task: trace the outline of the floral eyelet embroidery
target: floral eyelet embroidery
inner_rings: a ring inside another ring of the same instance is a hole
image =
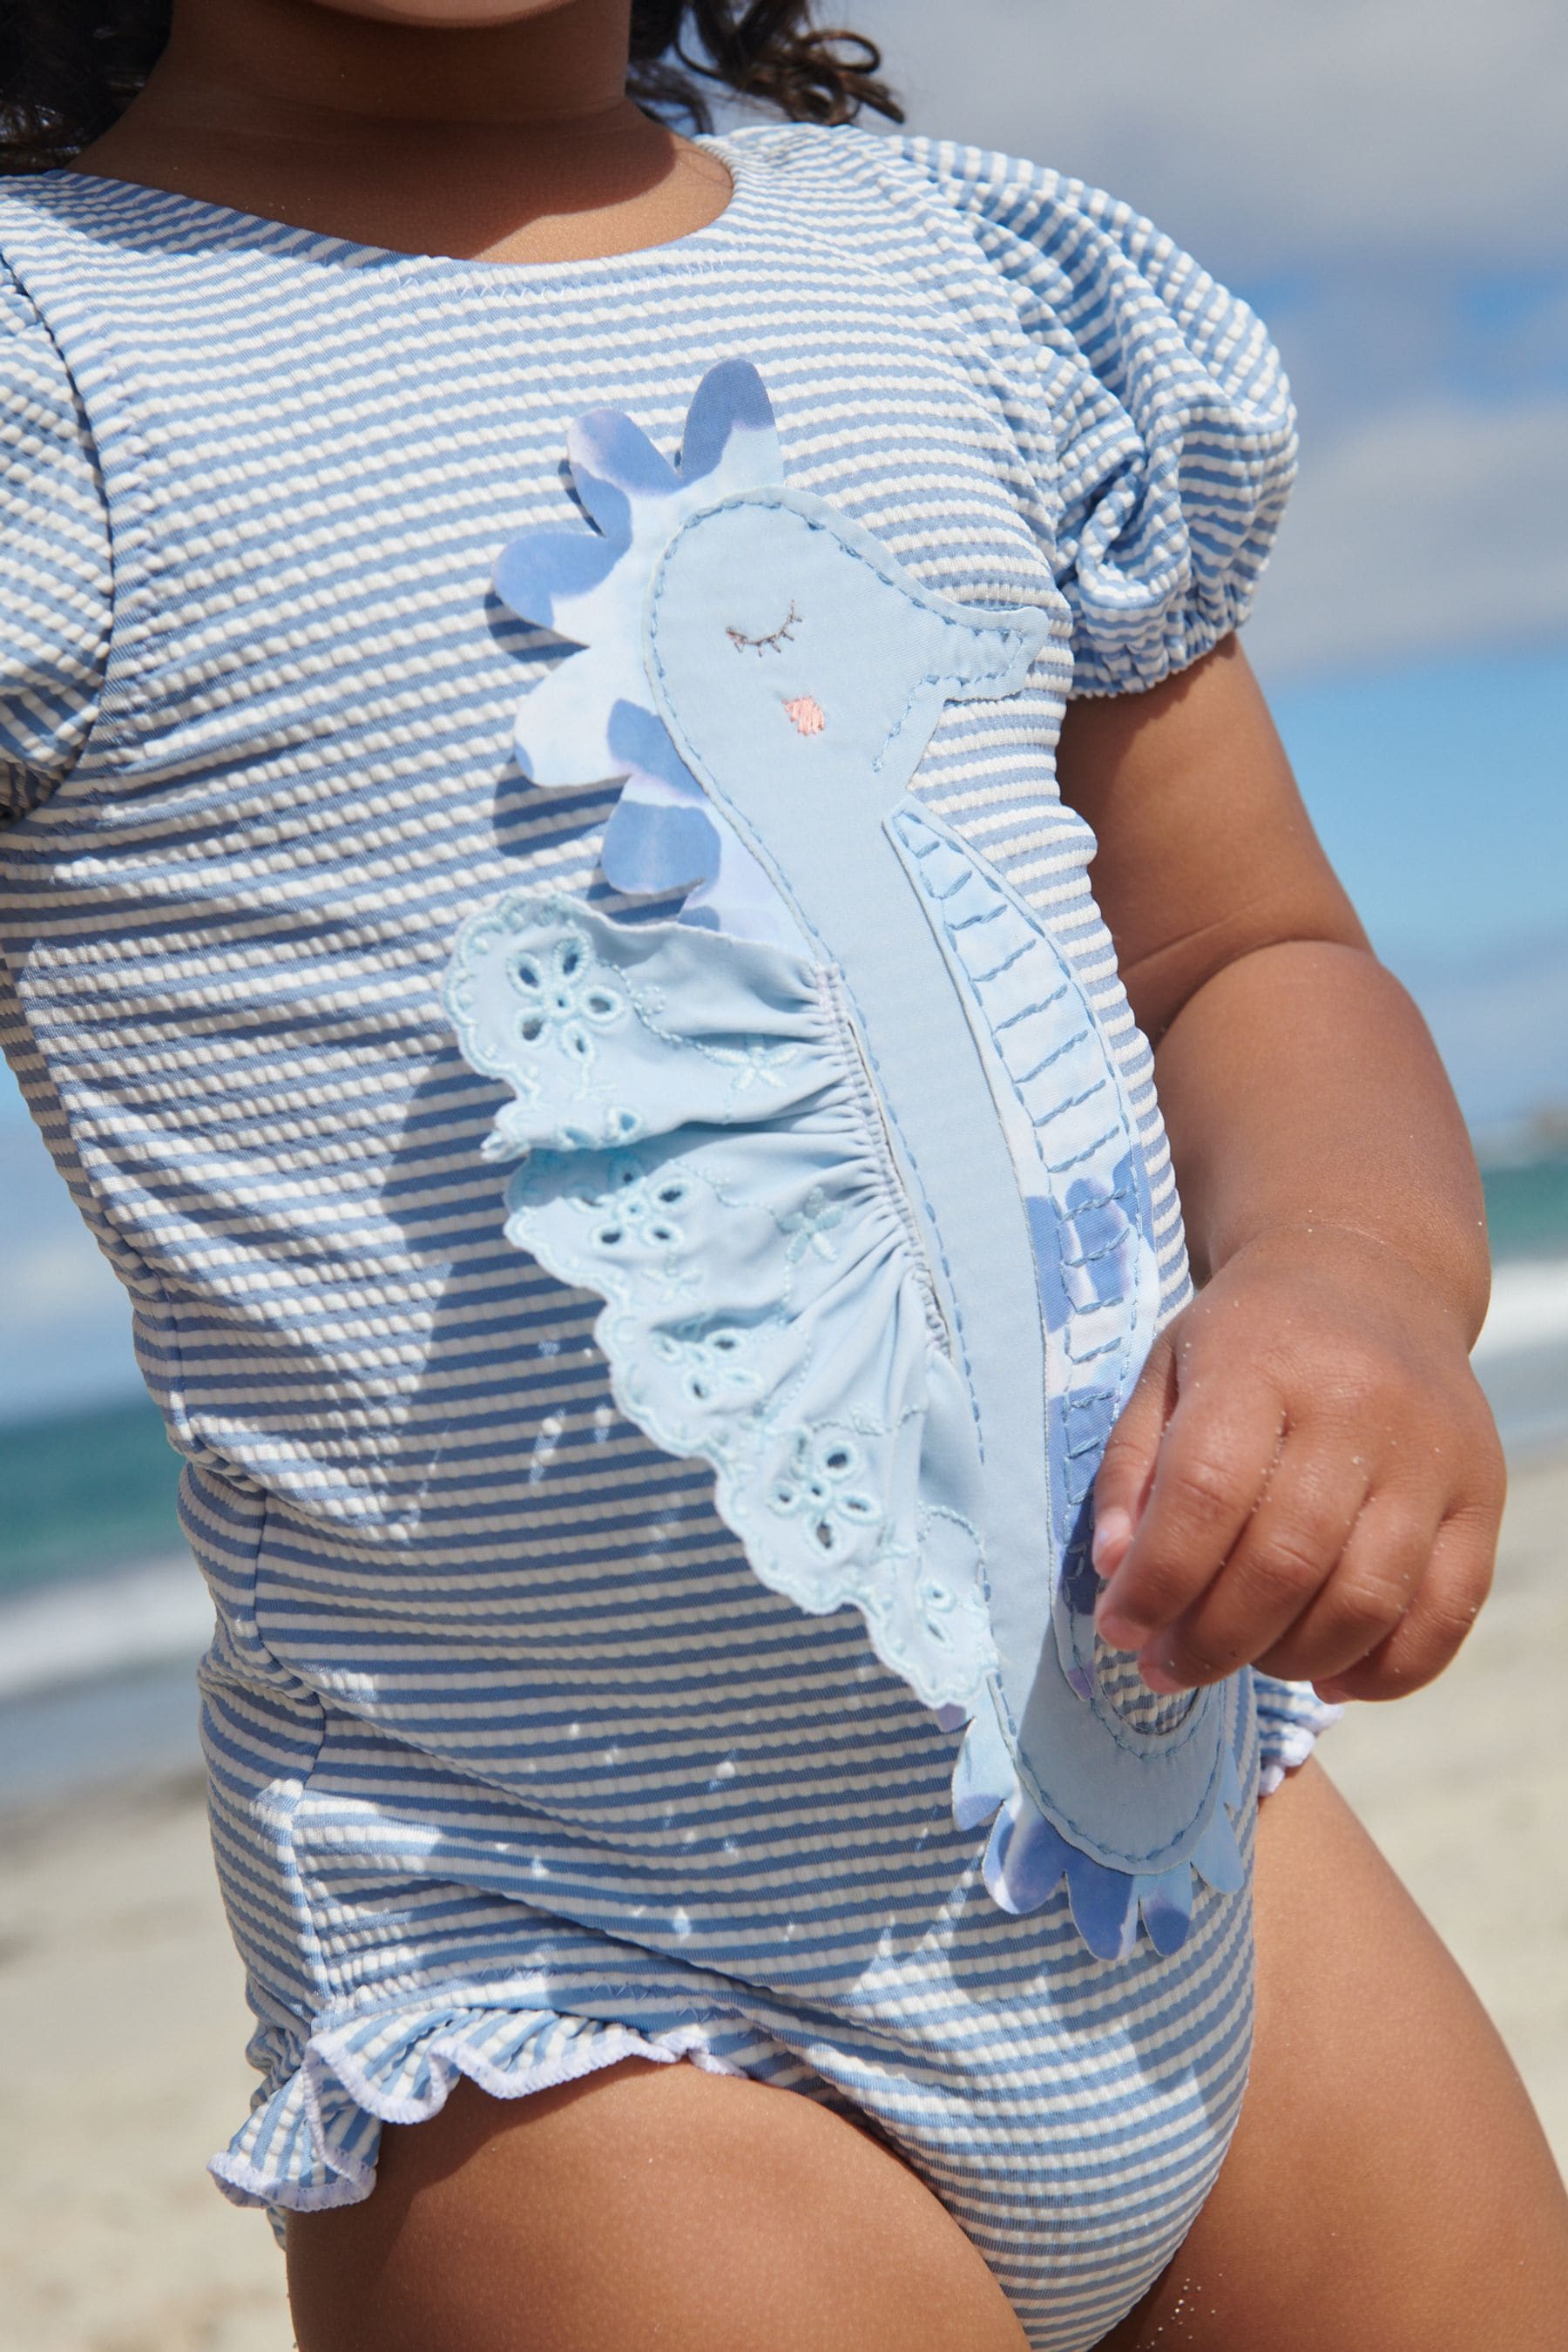
[[[585,997],[578,956],[503,976],[487,950],[523,908],[466,927],[447,997],[475,1067],[513,1081],[520,1106],[505,1134],[523,1157],[507,1192],[509,1238],[605,1300],[595,1327],[621,1409],[658,1446],[712,1463],[714,1506],[763,1583],[811,1612],[858,1607],[879,1656],[966,1739],[953,1771],[954,1822],[993,1824],[982,1875],[1004,1911],[1038,1911],[1063,1880],[1085,1942],[1100,1958],[1124,1958],[1142,1922],[1161,1952],[1186,1934],[1196,1876],[1224,1892],[1240,1885],[1235,1693],[1203,1701],[1159,1748],[1099,1691],[1082,1651],[1079,1505],[1125,1370],[1151,1332],[1163,1276],[1140,1171],[1142,1140],[1097,1015],[1029,905],[907,795],[945,704],[1014,694],[1054,633],[1037,604],[1003,614],[952,604],[907,572],[870,533],[786,481],[772,406],[755,370],[733,361],[709,373],[690,406],[679,468],[626,416],[596,410],[573,426],[572,472],[596,532],[526,531],[501,554],[495,587],[511,610],[585,650],[536,684],[518,719],[520,765],[542,784],[624,779],[600,857],[615,891],[685,901],[675,924],[622,928],[581,902],[538,901],[539,925],[587,938],[634,1014],[594,1066],[612,1003]],[[967,1086],[998,1200],[1022,1202],[1004,1303],[1025,1381],[964,1347],[965,1283],[989,1299],[994,1258],[952,1121],[921,1124],[906,1166],[935,1226],[945,1311],[931,1312],[928,1236],[894,1167],[874,1034],[883,1020],[906,1059],[884,1064],[912,1106],[931,1099],[908,1028],[910,965],[933,949],[949,968],[940,1034],[968,1076],[979,1044],[990,1103]],[[859,863],[891,845],[922,907],[862,938]],[[721,661],[729,583],[771,579],[790,605],[776,629],[726,633],[756,668]],[[644,1123],[635,1162],[583,1164],[613,1084],[616,1108]],[[985,1547],[986,1478],[1026,1483],[1029,1536]],[[762,1392],[724,1393],[721,1324],[745,1330]],[[838,959],[856,1018],[845,1037],[807,1011]],[[951,1271],[942,1245],[944,1208],[963,1237]],[[683,1168],[695,1198],[658,1193]],[[1058,1344],[1037,1349],[1034,1307]]]
[[[613,1149],[632,1142],[641,1134],[644,1123],[640,1113],[626,1106],[609,1104],[603,1108],[596,1121],[563,1119],[555,1131],[553,1142],[555,1149],[573,1151]]]
[[[521,1005],[516,1020],[517,1035],[530,1046],[552,1042],[569,1055],[585,1064],[596,1058],[595,1034],[612,1028],[624,1019],[629,1007],[623,989],[611,982],[583,932],[568,928],[543,952],[527,944],[514,950],[510,962],[510,977]]]
[[[788,1468],[771,1482],[766,1495],[770,1507],[781,1516],[804,1520],[816,1547],[831,1559],[882,1521],[883,1513],[876,1497],[848,1483],[864,1468],[860,1449],[840,1433],[804,1428],[794,1433]]]
[[[667,1250],[681,1248],[687,1236],[673,1213],[688,1203],[692,1189],[687,1179],[673,1173],[658,1176],[647,1174],[635,1159],[622,1158],[611,1164],[609,1192],[593,1205],[609,1212],[593,1232],[595,1246],[615,1253],[628,1244]]]
[[[800,1061],[800,1049],[794,1045],[778,1043],[754,1036],[737,1047],[707,1046],[703,1048],[709,1058],[732,1071],[731,1092],[738,1096],[760,1086],[776,1090],[785,1083],[785,1073]]]
[[[915,1598],[923,1623],[935,1638],[945,1641],[952,1638],[943,1621],[952,1616],[956,1605],[955,1595],[949,1586],[928,1575],[921,1578],[916,1584]]]
[[[657,1332],[652,1348],[660,1360],[679,1371],[683,1393],[689,1403],[704,1407],[720,1403],[727,1396],[761,1395],[764,1385],[759,1374],[746,1364],[748,1335],[735,1327],[721,1325],[702,1333]]]

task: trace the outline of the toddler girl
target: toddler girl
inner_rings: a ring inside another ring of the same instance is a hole
[[[1248,311],[1125,206],[1043,169],[851,125],[861,103],[892,113],[867,45],[816,35],[793,1],[130,0],[33,0],[5,33],[3,835],[5,1043],[61,1170],[133,1298],[141,1360],[184,1462],[182,1509],[218,1620],[201,1677],[216,1852],[256,2017],[257,2105],[214,2172],[284,2229],[300,2352],[1155,2347],[1546,2352],[1568,2289],[1563,2201],[1521,2090],[1468,1990],[1307,1756],[1332,1699],[1394,1697],[1445,1665],[1485,1593],[1502,1480],[1468,1360],[1487,1279],[1476,1172],[1429,1041],[1325,867],[1236,638],[1289,483],[1293,422],[1274,352]],[[798,121],[682,139],[689,53]]]

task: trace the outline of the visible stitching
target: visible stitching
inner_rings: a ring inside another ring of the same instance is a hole
[[[835,1029],[841,1032],[860,1082],[866,1121],[883,1147],[875,1156],[881,1184],[902,1225],[926,1300],[932,1335],[944,1352],[952,1353],[952,1337],[929,1270],[924,1242],[905,1187],[900,1180],[886,1137],[887,1108],[879,1089],[872,1087],[859,1031],[850,1017],[843,975],[835,966],[817,967],[822,997]]]
[[[909,854],[910,878],[917,881],[925,898],[937,909],[943,931],[952,940],[958,929],[943,908],[959,886],[941,893],[920,868],[943,841],[967,866],[959,884],[976,879],[994,889],[1005,905],[1015,903],[1005,886],[976,851],[951,837],[947,827],[911,802],[889,817],[889,830]],[[1055,1055],[1016,1078],[999,1052],[994,1055],[1037,1139],[1043,1144],[1042,1129],[1058,1122],[1064,1114],[1083,1105],[1110,1087],[1115,1089],[1121,1117],[1104,1129],[1094,1143],[1059,1163],[1063,1169],[1091,1156],[1124,1133],[1131,1151],[1142,1151],[1142,1143],[1130,1107],[1122,1103],[1119,1072],[1113,1067],[1094,1085],[1036,1115],[1023,1097],[1022,1089]],[[1088,1490],[1088,1482],[1073,1478],[1073,1467],[1097,1451],[1093,1444],[1073,1445],[1068,1440],[1067,1415],[1093,1402],[1121,1394],[1125,1390],[1132,1335],[1128,1332],[1121,1340],[1082,1359],[1067,1350],[1068,1362],[1075,1367],[1114,1350],[1119,1360],[1113,1384],[1089,1398],[1068,1396],[1058,1401],[1062,1433],[1060,1475],[1066,1512],[1059,1538],[1065,1549],[1070,1542],[1071,1524]],[[1139,1735],[1139,1745],[1122,1737],[1125,1727],[1113,1709],[1100,1704],[1091,1695],[1090,1701],[1096,1718],[1116,1743],[1150,1762],[1170,1764],[1197,1729],[1199,1710],[1194,1709],[1191,1731],[1184,1734],[1179,1728],[1167,1735]],[[1030,909],[1016,909],[1033,935],[986,978],[996,977],[1037,944],[1064,961]],[[1113,1242],[1100,1249],[1062,1254],[1063,1265],[1082,1271],[1119,1246]],[[993,1040],[996,1034],[979,992],[984,982],[964,965],[954,946],[953,961],[963,971]],[[1069,970],[1038,1009],[1057,1003],[1071,992],[1075,982]],[[1068,1216],[1053,1195],[1052,1205],[1063,1237],[1076,1222],[1077,1213]],[[1001,1715],[1016,1739],[1017,1729],[998,1683],[996,1696]],[[1114,1309],[1125,1303],[1125,1291],[1094,1303],[1097,1308]],[[1115,1187],[1088,1208],[1127,1197],[1125,1187]],[[1094,1034],[1094,1024],[1089,1020],[1061,1052]],[[1155,1736],[1162,1741],[1158,1753],[1152,1755],[1141,1741]],[[1041,1149],[1041,1161],[1053,1179],[1058,1172]],[[930,835],[929,846],[922,850],[918,844],[918,833],[923,829]]]
[[[964,1334],[963,1311],[952,1276],[952,1268],[934,1209],[920,1174],[918,1160],[905,1134],[889,1090],[882,1079],[881,1066],[870,1040],[868,1025],[845,976],[839,971],[838,982],[856,1015],[858,1043],[877,1079],[879,1100],[890,1127],[897,1134],[913,1176],[920,1185],[921,1202],[933,1235],[938,1261],[945,1276],[959,1356],[963,1367],[966,1391],[984,1459],[984,1437],[973,1389],[973,1368]]]
[[[1216,1705],[1223,1713],[1214,1768],[1205,1779],[1201,1795],[1184,1822],[1162,1844],[1141,1853],[1108,1843],[1054,1798],[1047,1800],[1032,1785],[1034,1775],[1026,1780],[1022,1759],[1014,1757],[1014,1768],[1029,1798],[1047,1820],[1058,1821],[1101,1853],[1114,1853],[1118,1864],[1131,1872],[1160,1867],[1163,1859],[1170,1858],[1211,1802],[1217,1780],[1223,1783],[1225,1741],[1229,1735],[1223,1716],[1229,1704],[1226,1696],[1238,1677],[1206,1687],[1188,1717],[1169,1734],[1134,1734],[1110,1710],[1110,1718],[1095,1707],[1095,1719],[1121,1749],[1153,1769],[1170,1769],[1182,1751],[1201,1730],[1211,1730]],[[993,1679],[993,1696],[1006,1720],[999,1676]]]
[[[93,462],[101,485],[110,566],[110,613],[97,714],[69,768],[55,786],[56,796],[64,793],[103,740],[122,719],[132,719],[147,708],[146,656],[160,639],[158,593],[167,569],[167,556],[154,526],[156,509],[147,480],[154,471],[152,453],[116,355],[106,336],[95,332],[90,355],[101,373],[109,414],[100,420],[29,278],[29,264],[18,261],[8,239],[4,261],[36,311],[57,352],[90,438]],[[122,550],[140,568],[136,583],[145,608],[140,618],[141,645],[126,646],[131,595],[121,558]],[[120,439],[132,463],[111,474],[104,462],[104,444]],[[46,281],[50,275],[49,237],[69,231],[52,219],[38,231],[46,241],[41,271]],[[131,528],[123,534],[115,528],[115,504],[121,504]]]
[[[1007,646],[1007,658],[970,679],[952,680],[980,689],[1001,683],[1029,640],[1026,634],[999,616],[982,614],[979,625],[941,612],[936,595],[908,573],[901,577],[801,504],[799,495],[782,483],[735,494],[684,518],[661,551],[648,604],[647,634],[647,651],[668,701],[668,674],[657,639],[673,554],[684,537],[721,512],[762,508],[792,512],[809,531],[831,537],[842,552],[901,597],[913,586],[926,612],[945,633],[973,632],[978,625],[994,631]],[[871,773],[881,774],[890,749],[924,693],[952,678],[952,672],[931,668],[917,678],[871,766]]]
[[[1056,1122],[1066,1112],[1080,1107],[1116,1081],[1112,1076],[1103,1076],[1092,1087],[1068,1099],[1055,1104],[1037,1118],[1024,1098],[1021,1089],[1047,1064],[1041,1064],[1021,1079],[1015,1076],[999,1053],[996,1056],[1020,1107],[1037,1136],[1044,1122]],[[932,820],[928,813],[910,803],[906,809],[898,813],[900,820],[893,828],[901,843],[917,857],[930,856],[939,844],[947,838],[947,829]],[[969,872],[960,878],[963,882],[975,877],[989,885],[994,884],[1005,904],[1012,904],[1011,898],[1001,881],[966,844],[950,844],[969,864]],[[1031,913],[1019,909],[1022,918],[1031,928],[1034,937],[1021,944],[986,980],[996,976],[1037,945],[1060,957]],[[1117,1125],[1106,1129],[1095,1143],[1061,1164],[1064,1168],[1091,1154],[1105,1143],[1114,1140],[1118,1131]],[[1039,1009],[1043,1010],[1071,992],[1074,982],[1069,973],[1042,1003]],[[924,827],[932,836],[930,847],[922,853],[910,838],[910,831]],[[1064,1052],[1093,1034],[1093,1024],[1089,1022],[1058,1051]],[[1122,1120],[1134,1150],[1140,1148],[1137,1134],[1129,1114]],[[918,877],[928,901],[940,906],[939,895],[926,884],[925,876]],[[974,975],[969,974],[962,963],[978,1003],[978,991],[983,982]],[[993,1036],[997,1033],[992,1029],[988,1013],[982,1003],[979,1008]],[[942,928],[952,937],[955,929],[942,914]],[[1058,1170],[1046,1159],[1042,1150],[1042,1160],[1049,1174],[1055,1175]],[[1059,1225],[1068,1223],[1053,1199]],[[1066,1257],[1065,1263],[1081,1265],[1087,1261]],[[1123,1370],[1127,1360],[1127,1348],[1123,1346]],[[1123,1384],[1119,1377],[1118,1389]]]
[[[876,1078],[879,1102],[890,1129],[896,1135],[911,1175],[920,1189],[921,1202],[931,1229],[938,1262],[946,1278],[955,1341],[973,1420],[984,1454],[984,1434],[973,1394],[973,1368],[963,1328],[963,1317],[952,1279],[952,1270],[934,1211],[920,1172],[919,1160],[906,1135],[886,1085],[864,1013],[827,941],[798,901],[773,858],[742,813],[727,807],[725,812],[747,836],[752,851],[773,879],[790,913],[816,949],[822,966],[835,970],[845,1002],[853,1012],[858,1046]],[[648,637],[649,654],[663,685],[668,677],[658,649],[656,619],[668,570],[668,560],[660,570],[649,617]],[[689,518],[668,544],[671,550],[682,534],[704,517]],[[754,494],[747,494],[727,504],[757,504]],[[825,525],[814,523],[811,528],[826,529]],[[868,569],[877,570],[863,556]],[[718,509],[703,509],[704,515]]]

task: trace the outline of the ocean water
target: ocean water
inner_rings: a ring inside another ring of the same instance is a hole
[[[182,1540],[173,1515],[179,1465],[164,1436],[161,1418],[147,1398],[135,1396],[87,1409],[0,1425],[0,1600],[102,1566],[122,1566],[178,1551]]]
[[[151,1403],[133,1400],[0,1427],[0,1808],[24,1804],[123,1772],[184,1769],[196,1763],[195,1696],[190,1672],[211,1633],[211,1606],[174,1523],[177,1464]],[[1551,1149],[1488,1170],[1488,1206],[1496,1265],[1491,1310],[1476,1351],[1475,1363],[1514,1462],[1568,1447],[1568,1138]]]

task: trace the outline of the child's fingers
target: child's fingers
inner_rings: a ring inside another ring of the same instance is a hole
[[[1461,1508],[1444,1520],[1432,1545],[1425,1572],[1411,1602],[1391,1633],[1351,1667],[1315,1679],[1324,1697],[1376,1701],[1398,1698],[1429,1683],[1447,1666],[1468,1634],[1491,1586],[1496,1542],[1496,1515],[1483,1506]]]
[[[1106,1445],[1095,1483],[1092,1559],[1097,1571],[1108,1579],[1121,1564],[1145,1504],[1164,1429],[1176,1401],[1176,1370],[1173,1343],[1167,1331],[1156,1340]]]
[[[1443,1512],[1443,1495],[1385,1488],[1374,1491],[1367,1500],[1329,1575],[1292,1624],[1254,1656],[1262,1670],[1289,1680],[1317,1681],[1356,1666],[1391,1636],[1407,1613],[1430,1568]]]
[[[1102,1637],[1117,1648],[1141,1651],[1197,1600],[1229,1555],[1255,1507],[1279,1452],[1285,1417],[1283,1405],[1254,1374],[1223,1398],[1188,1372],[1178,1406],[1166,1424],[1147,1501],[1126,1552],[1101,1595],[1095,1616]]]
[[[1139,1661],[1150,1686],[1186,1688],[1215,1681],[1258,1657],[1308,1615],[1344,1555],[1366,1497],[1369,1474],[1362,1458],[1337,1448],[1327,1454],[1306,1432],[1288,1436],[1258,1502],[1228,1558],[1196,1601]]]

